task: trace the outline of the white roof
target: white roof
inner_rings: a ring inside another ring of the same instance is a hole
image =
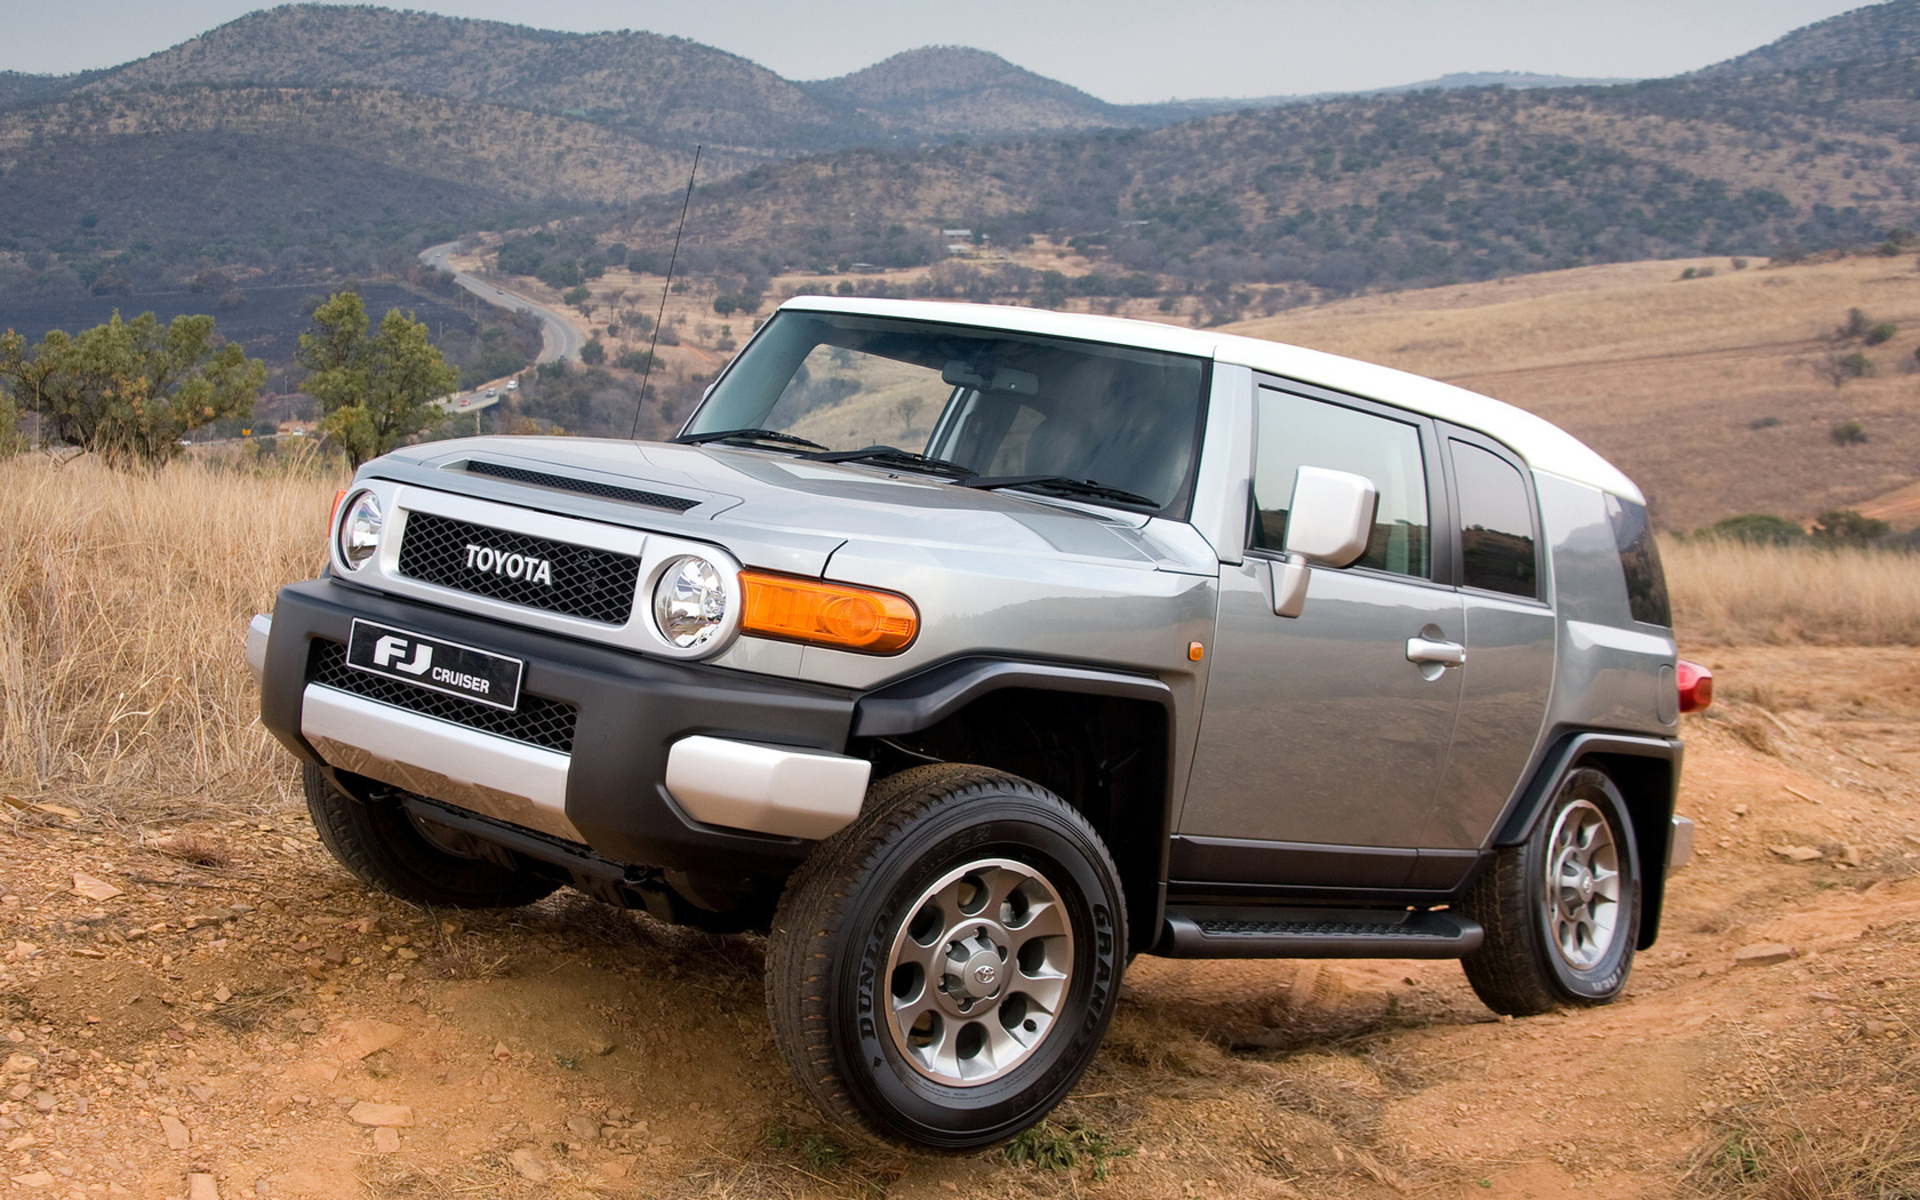
[[[1137,320],[1009,306],[808,295],[789,299],[781,308],[923,320],[1119,344],[1203,357],[1401,407],[1486,433],[1513,448],[1534,470],[1555,475],[1644,504],[1644,496],[1628,477],[1583,442],[1543,418],[1496,399],[1404,371],[1274,341]]]

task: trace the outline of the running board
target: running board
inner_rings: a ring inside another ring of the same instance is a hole
[[[1286,908],[1168,907],[1155,955],[1176,958],[1459,958],[1480,947],[1485,932],[1477,922],[1450,912]]]

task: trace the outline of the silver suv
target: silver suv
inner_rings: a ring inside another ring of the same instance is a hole
[[[1280,344],[1145,323],[999,307],[804,297],[785,304],[729,366],[671,443],[483,437],[414,447],[366,464],[334,510],[328,573],[285,589],[248,635],[267,727],[301,760],[318,835],[345,866],[374,887],[428,905],[525,905],[564,885],[667,921],[768,934],[766,988],[772,1031],[797,1080],[831,1119],[874,1135],[950,1149],[989,1144],[1037,1121],[1073,1086],[1099,1047],[1131,956],[1458,958],[1486,1003],[1513,1015],[1614,999],[1657,929],[1666,874],[1687,860],[1692,826],[1673,812],[1680,771],[1679,712],[1708,702],[1711,676],[1676,659],[1665,590],[1641,495],[1625,476],[1561,429],[1501,403],[1416,376]]]

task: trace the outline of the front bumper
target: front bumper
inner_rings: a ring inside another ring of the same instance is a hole
[[[351,773],[584,846],[614,861],[710,876],[755,877],[784,874],[807,853],[810,839],[829,835],[856,815],[870,764],[843,755],[856,697],[852,692],[639,655],[402,600],[324,578],[283,588],[270,622],[257,616],[248,631],[247,659],[261,679],[263,724],[297,756],[329,769]],[[573,709],[570,740],[537,746],[442,711],[422,712],[348,689],[356,681],[320,670],[332,643],[345,644],[355,616],[524,659],[523,692],[558,713]]]

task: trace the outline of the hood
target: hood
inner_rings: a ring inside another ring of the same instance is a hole
[[[1044,500],[1019,492],[970,490],[934,476],[870,465],[821,463],[782,454],[727,447],[562,438],[491,437],[430,443],[397,451],[382,461],[431,469],[399,473],[408,482],[719,541],[754,565],[793,570],[797,561],[754,561],[754,546],[766,543],[818,546],[822,540],[1031,555],[1052,559],[1079,558],[1182,570],[1181,556],[1154,536],[1150,526],[1167,524],[1135,514]],[[625,488],[696,502],[683,512],[596,501],[584,512],[568,491],[482,475],[463,468],[475,460],[584,482],[602,489]]]

